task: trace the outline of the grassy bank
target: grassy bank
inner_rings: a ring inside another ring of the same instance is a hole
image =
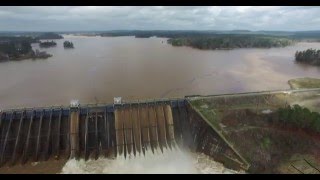
[[[312,88],[320,88],[320,79],[305,77],[306,78],[302,78],[292,79],[288,81],[288,82],[291,88],[291,89],[295,89]]]

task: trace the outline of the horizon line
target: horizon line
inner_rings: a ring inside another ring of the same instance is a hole
[[[43,30],[0,30],[0,32],[101,32],[120,31],[196,31],[200,32],[211,31],[216,31],[220,32],[227,31],[242,31],[255,32],[259,32],[263,31],[268,32],[307,32],[320,31],[320,29],[318,30],[249,30],[243,29],[225,30],[181,30],[183,29],[177,30],[161,30],[157,29],[151,30],[147,30],[129,29],[117,29],[113,30],[53,30],[49,31]]]

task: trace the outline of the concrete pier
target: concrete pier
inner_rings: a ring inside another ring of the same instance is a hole
[[[78,109],[73,109],[75,110],[71,110],[70,119],[70,158],[78,158],[79,156],[79,113]]]

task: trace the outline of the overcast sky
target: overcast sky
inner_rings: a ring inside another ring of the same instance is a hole
[[[198,7],[114,7],[110,6],[106,7],[95,7],[91,6],[73,7],[65,7],[61,6],[53,7],[45,7],[41,6],[33,7],[2,7],[0,9],[0,31],[76,31],[99,30],[128,30],[132,29],[145,30],[233,30],[237,29],[256,30],[282,30],[286,31],[305,30],[320,30],[320,7],[246,7],[242,6],[236,7],[208,7],[206,6]]]

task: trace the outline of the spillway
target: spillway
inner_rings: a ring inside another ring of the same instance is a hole
[[[176,148],[178,146],[183,146],[187,144],[187,140],[191,135],[187,135],[190,128],[187,122],[188,116],[186,106],[186,101],[183,99],[171,100],[127,103],[103,105],[85,105],[77,107],[59,107],[28,109],[15,109],[2,111],[0,115],[0,166],[11,166],[18,163],[24,164],[30,161],[45,161],[51,158],[60,159],[58,158],[93,159],[97,159],[101,156],[108,157],[124,156],[125,158],[130,155],[143,155],[148,151],[152,151]]]
[[[124,154],[125,158],[129,154],[134,154],[134,155],[143,153],[144,155],[146,150],[151,149],[153,153],[154,150],[160,148],[162,152],[164,148],[171,148],[177,146],[174,137],[173,122],[171,106],[165,103],[153,104],[146,103],[144,104],[139,104],[119,106],[115,108],[115,120],[116,142],[118,151],[116,152],[120,155]]]
[[[145,156],[146,154],[162,152],[169,150],[186,149],[196,152],[201,152],[205,154],[216,158],[222,162],[226,159],[219,156],[228,157],[228,163],[235,169],[241,168],[241,160],[207,123],[191,108],[186,99],[163,100],[114,104],[96,105],[87,105],[64,107],[38,108],[36,109],[13,109],[0,112],[0,166],[12,166],[19,163],[23,165],[29,162],[47,161],[49,159],[83,159],[86,161],[90,159],[98,160],[101,156],[112,159],[120,156],[126,159],[130,156]]]

